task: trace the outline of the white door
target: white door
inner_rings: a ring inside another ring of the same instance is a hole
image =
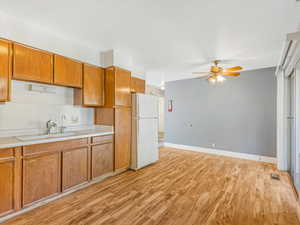
[[[152,163],[158,160],[159,157],[158,152],[158,120],[156,119],[151,118],[147,119],[139,119],[137,123],[137,130],[138,128],[137,137],[137,167],[140,168]]]
[[[158,97],[150,95],[138,94],[137,95],[137,113],[138,117],[143,118],[158,118]]]

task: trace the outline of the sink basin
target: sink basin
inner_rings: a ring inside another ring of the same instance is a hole
[[[17,137],[16,138],[22,141],[38,140],[42,139],[51,138],[63,137],[70,136],[74,135],[76,133],[67,132],[69,133],[64,133],[50,134],[34,135],[19,136]]]

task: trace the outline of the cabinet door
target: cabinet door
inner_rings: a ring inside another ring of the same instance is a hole
[[[14,53],[13,56],[13,78],[16,79],[46,83],[52,83],[53,79],[53,54],[48,52],[36,49],[26,46],[20,44],[14,43],[13,48]]]
[[[145,80],[139,78],[133,77],[131,77],[131,92],[138,93],[143,93],[144,95],[145,91]]]
[[[115,110],[115,168],[116,170],[121,169],[128,168],[130,164],[130,160],[131,154],[130,156],[131,148],[131,108],[127,107],[117,107]]]
[[[14,163],[13,161],[1,162],[0,160],[0,200],[1,198],[0,205],[0,215],[6,212],[9,212],[13,210],[13,196],[14,182],[13,178],[14,170]]]
[[[105,107],[110,108],[112,108],[115,104],[115,67],[108,67],[110,68],[106,68],[104,72],[105,74],[105,84],[104,88],[105,92],[104,96],[105,98],[104,103]]]
[[[10,101],[10,88],[11,84],[12,60],[12,43],[8,41],[0,39],[0,88],[0,102]]]
[[[128,71],[120,68],[115,67],[115,105],[118,106],[131,106],[131,87],[130,89],[131,83],[131,72]]]
[[[14,161],[13,150],[11,149],[0,149],[0,202],[0,215],[13,211],[14,207],[13,196],[14,198]]]
[[[85,148],[81,148],[72,150],[70,150],[63,152],[62,159],[62,187],[63,191],[68,189],[74,186],[84,183],[88,181],[88,149],[86,146]]]
[[[60,192],[61,176],[60,170],[61,166],[61,156],[59,152],[44,154],[37,156],[25,156],[23,160],[23,205],[26,206],[36,201],[43,199],[43,198],[51,196]]]
[[[84,64],[83,75],[83,88],[81,89],[75,89],[75,104],[77,105],[94,106],[103,106],[104,102],[104,71],[102,68],[86,64]]]
[[[113,171],[114,165],[114,161],[113,144],[111,143],[106,143],[108,144],[104,144],[92,146],[92,177],[93,179],[105,174]]]
[[[82,86],[82,78],[83,68],[82,63],[62,56],[56,55],[54,55],[54,84],[72,87],[76,87],[81,88]]]
[[[21,158],[21,151],[20,147],[15,149],[0,149],[0,216],[7,214],[13,211],[21,208]]]

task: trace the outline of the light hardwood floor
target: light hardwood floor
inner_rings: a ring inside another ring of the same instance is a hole
[[[299,225],[296,209],[296,199],[286,173],[280,173],[281,177],[280,181],[270,179],[270,172],[277,172],[274,165],[270,164],[226,157],[166,148],[162,148],[160,152],[160,161],[137,172],[129,171],[114,177],[109,178],[99,183],[29,212],[4,223],[6,225],[82,225],[117,224],[121,225],[174,224],[225,225]]]

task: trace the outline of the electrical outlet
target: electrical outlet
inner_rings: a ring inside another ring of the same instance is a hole
[[[214,143],[210,145],[214,148],[216,147],[216,144],[215,145]]]

